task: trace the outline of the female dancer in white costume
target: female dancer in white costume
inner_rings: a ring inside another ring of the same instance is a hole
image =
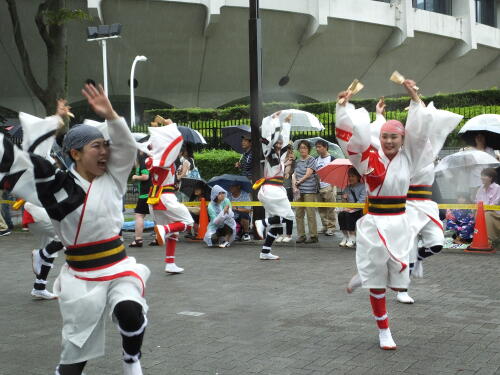
[[[106,315],[110,313],[122,336],[123,358],[123,374],[128,375],[142,375],[139,358],[145,329],[147,307],[143,294],[150,270],[126,255],[125,248],[119,235],[123,223],[122,198],[126,191],[128,175],[133,165],[136,152],[135,142],[125,121],[116,114],[102,88],[86,85],[82,92],[95,113],[107,120],[110,143],[106,142],[101,132],[92,126],[85,125],[73,126],[64,137],[63,148],[75,162],[67,172],[55,169],[52,164],[40,156],[20,150],[0,134],[0,186],[29,201],[45,208],[59,238],[66,248],[66,261],[54,286],[54,292],[58,295],[61,314],[63,319],[61,359],[55,374],[66,375],[81,374],[87,360],[104,355],[105,323]],[[60,119],[54,116],[45,133],[40,139],[52,136]]]
[[[380,137],[381,148],[377,151],[371,144],[370,122],[368,112],[363,108],[356,110],[352,104],[337,105],[337,137],[346,143],[345,148],[351,161],[360,174],[364,176],[368,194],[368,214],[357,221],[357,240],[356,263],[363,287],[370,289],[370,300],[373,312],[379,328],[379,336],[380,348],[388,350],[395,349],[396,345],[391,335],[386,308],[385,295],[386,286],[396,290],[407,288],[409,281],[409,253],[412,241],[407,217],[405,213],[406,199],[411,174],[432,162],[432,155],[422,152],[428,140],[428,129],[439,124],[432,124],[431,109],[423,106],[414,87],[416,82],[405,80],[404,86],[412,98],[406,128],[398,121],[392,120],[386,122],[381,128]],[[338,97],[349,100],[349,93],[343,91]]]
[[[261,129],[263,154],[265,158],[263,182],[258,194],[258,199],[263,205],[266,212],[266,219],[255,221],[257,234],[263,239],[265,228],[269,228],[266,235],[264,243],[261,250],[260,257],[261,260],[280,260],[279,256],[272,254],[271,249],[272,245],[278,234],[279,228],[284,222],[287,236],[291,236],[293,228],[293,220],[295,216],[292,210],[287,195],[286,190],[283,186],[284,177],[284,165],[287,155],[286,149],[282,149],[283,145],[288,145],[290,134],[290,123],[291,117],[286,118],[280,123],[279,112],[269,117],[266,117],[263,121]]]
[[[440,252],[444,243],[443,227],[439,217],[439,210],[437,205],[432,199],[432,185],[434,181],[434,163],[432,162],[410,176],[410,188],[407,193],[407,203],[406,212],[413,240],[413,246],[410,252],[410,261],[409,265],[410,273],[417,277],[422,277],[423,269],[421,263],[423,259]],[[431,111],[433,123],[440,124],[429,129],[429,139],[423,152],[432,154],[435,161],[447,137],[464,117],[451,112],[435,109],[432,102],[427,106]],[[383,99],[376,104],[377,119],[370,125],[372,146],[379,150],[381,146],[379,141],[380,129],[386,121],[383,115],[385,108]],[[413,298],[409,296],[407,288],[397,292],[397,302],[408,304],[414,303]],[[419,238],[422,242],[422,246],[418,249]]]
[[[175,251],[179,232],[190,230],[193,223],[193,219],[186,206],[179,202],[175,194],[175,180],[176,172],[174,163],[178,156],[183,144],[183,139],[176,125],[170,119],[166,120],[167,125],[162,127],[149,127],[151,150],[143,150],[151,156],[146,160],[146,165],[150,171],[152,185],[148,201],[156,223],[155,228],[157,244],[166,246],[165,269],[166,273],[180,273],[185,270],[175,264]]]

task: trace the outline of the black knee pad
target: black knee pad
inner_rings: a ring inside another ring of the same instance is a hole
[[[117,304],[114,309],[113,312],[117,319],[120,327],[123,331],[132,332],[136,331],[140,329],[144,323],[145,319],[142,309],[142,306],[138,303],[134,301],[122,301]]]

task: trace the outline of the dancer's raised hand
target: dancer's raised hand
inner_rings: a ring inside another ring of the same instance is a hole
[[[344,106],[346,105],[352,96],[352,94],[351,92],[346,90],[339,93],[337,97],[337,103]]]
[[[412,100],[418,102],[422,101],[421,100],[418,94],[416,83],[416,82],[410,79],[405,79],[403,83],[401,84],[404,86]]]
[[[95,113],[100,116],[108,120],[112,120],[118,118],[118,116],[114,110],[108,98],[105,94],[102,85],[99,84],[98,88],[92,85],[86,84],[82,90],[82,93],[86,98],[90,106]]]
[[[386,105],[383,96],[378,102],[376,106],[376,113],[382,115],[384,114]]]

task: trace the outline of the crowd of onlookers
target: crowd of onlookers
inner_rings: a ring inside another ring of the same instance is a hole
[[[307,140],[301,140],[295,149],[290,145],[283,150],[283,158],[285,167],[284,184],[289,200],[299,202],[334,202],[365,203],[366,191],[362,178],[354,168],[348,169],[347,176],[348,183],[345,189],[338,191],[336,187],[320,180],[316,171],[336,159],[329,153],[329,143],[319,138],[313,145]],[[199,201],[205,197],[209,202],[208,209],[210,238],[206,242],[210,245],[225,247],[235,240],[247,241],[251,239],[252,206],[233,206],[231,202],[245,202],[252,201],[252,194],[238,182],[231,185],[227,191],[218,186],[209,193],[205,190],[206,185],[202,180],[189,145],[183,148],[176,163],[177,180],[182,183],[182,178],[200,179],[200,183],[192,188],[189,196],[178,196],[183,201]],[[318,233],[333,237],[338,229],[341,235],[340,246],[354,249],[356,242],[356,221],[364,215],[362,208],[296,207],[296,243],[318,243]],[[145,218],[149,211],[147,199],[150,186],[149,173],[145,163],[145,155],[139,152],[132,181],[137,184],[139,196],[135,210],[135,238],[129,246],[138,247],[143,246],[143,231]],[[445,229],[452,235],[455,247],[470,245],[474,234],[475,211],[468,209],[452,209],[441,211]],[[487,168],[481,171],[481,186],[474,192],[465,192],[458,194],[457,203],[473,203],[481,201],[486,205],[500,205],[500,185],[496,184],[497,172],[492,168]],[[250,136],[242,136],[242,147],[244,152],[235,167],[239,169],[241,175],[251,178],[253,158]],[[491,243],[500,239],[500,211],[485,211],[487,230]],[[9,234],[13,228],[9,204],[3,203],[1,207],[0,218],[0,236]],[[197,237],[200,214],[200,206],[188,206],[195,223],[193,230],[185,236],[193,239]],[[275,242],[290,242],[292,237],[280,233]],[[12,200],[11,194],[3,190],[1,200]],[[311,156],[313,146],[318,156]],[[156,245],[154,240],[149,245]]]

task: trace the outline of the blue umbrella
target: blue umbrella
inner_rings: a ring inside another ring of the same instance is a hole
[[[227,144],[234,150],[239,153],[243,153],[245,152],[242,147],[241,142],[242,144],[242,137],[251,135],[251,130],[250,126],[246,125],[241,125],[237,126],[229,126],[221,128],[222,134],[223,142]]]
[[[250,193],[252,190],[252,183],[246,176],[226,174],[219,176],[215,176],[208,181],[208,185],[212,187],[218,185],[225,189],[228,192],[231,186],[239,184],[242,190]]]

